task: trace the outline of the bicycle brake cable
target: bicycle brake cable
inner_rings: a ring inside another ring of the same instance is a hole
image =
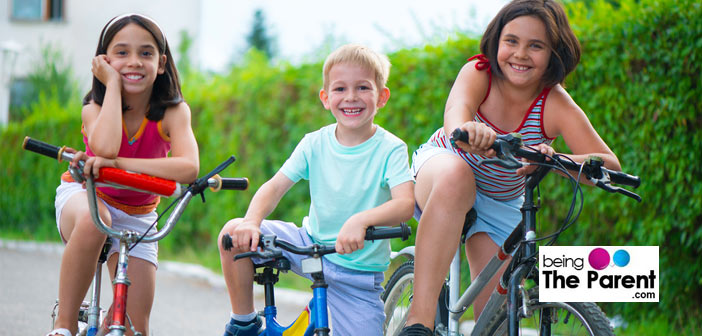
[[[155,220],[143,234],[130,246],[129,251],[130,251],[145,238],[148,233],[158,222],[162,217],[170,211],[174,204],[178,202],[183,198],[186,193],[183,193],[180,195],[175,199],[159,214]]]
[[[519,243],[526,242],[533,242],[545,240],[550,238],[554,238],[546,244],[548,245],[552,245],[560,234],[577,220],[582,210],[584,202],[583,201],[582,191],[579,180],[582,172],[583,167],[581,166],[577,180],[559,161],[555,160],[555,157],[561,158],[565,158],[573,162],[568,156],[556,154],[552,157],[548,155],[545,156],[552,159],[550,160],[554,163],[530,163],[532,164],[542,166],[547,166],[557,170],[563,172],[565,176],[569,178],[569,180],[573,186],[573,199],[572,199],[568,214],[560,228],[555,232],[546,236],[529,240],[524,240]],[[579,207],[577,214],[573,217],[573,213],[575,205],[577,202],[577,194],[581,195],[580,209]],[[537,150],[529,146],[524,146],[535,151]]]

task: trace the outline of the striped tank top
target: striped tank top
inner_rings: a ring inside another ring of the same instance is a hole
[[[515,170],[504,168],[494,164],[478,164],[488,157],[464,152],[452,147],[448,138],[444,132],[443,128],[439,128],[430,138],[427,144],[448,149],[460,156],[472,167],[475,176],[477,189],[484,194],[494,199],[503,201],[512,200],[522,196],[524,192],[525,177],[517,175]],[[478,110],[474,120],[486,124],[498,134],[521,133],[524,144],[530,146],[544,143],[550,145],[554,139],[546,136],[543,126],[543,107],[551,87],[543,89],[531,105],[517,130],[510,132],[503,131],[494,125]],[[479,55],[468,60],[479,59],[475,69],[482,70],[486,69],[491,78],[488,60]],[[489,88],[483,103],[490,92]]]

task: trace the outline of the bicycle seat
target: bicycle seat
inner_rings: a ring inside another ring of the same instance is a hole
[[[473,208],[472,207],[466,215],[461,235],[461,242],[464,244],[467,238],[466,235],[471,226],[476,222],[477,218],[477,213],[475,209]]]

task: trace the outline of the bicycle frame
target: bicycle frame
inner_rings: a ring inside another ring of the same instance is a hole
[[[324,278],[322,256],[331,253],[337,253],[334,245],[323,245],[315,244],[305,247],[296,246],[282,240],[278,240],[275,235],[263,235],[259,237],[261,251],[239,253],[234,260],[256,256],[268,260],[262,264],[254,264],[254,270],[263,267],[262,273],[254,272],[254,282],[264,286],[265,300],[264,314],[266,322],[266,328],[262,335],[273,336],[288,335],[321,336],[330,335],[329,318],[327,310],[327,284]],[[310,256],[308,258],[301,260],[302,273],[310,274],[312,281],[313,296],[308,305],[296,320],[288,327],[281,326],[276,320],[277,310],[274,297],[274,285],[278,280],[278,272],[290,270],[290,262],[282,253],[283,249],[295,254]],[[395,238],[407,239],[411,234],[411,229],[403,222],[399,227],[387,228],[380,228],[370,227],[366,229],[365,240],[371,240]],[[222,237],[221,245],[226,250],[230,250],[232,246],[232,238],[227,234]],[[275,274],[273,269],[279,270]]]
[[[537,262],[534,257],[525,259],[521,256],[534,256],[536,251],[535,232],[537,207],[534,198],[534,190],[539,183],[547,174],[551,168],[542,166],[526,178],[525,185],[525,199],[521,209],[522,213],[522,220],[490,260],[462,294],[460,292],[460,284],[461,246],[459,246],[450,265],[448,284],[448,323],[446,327],[449,335],[459,335],[459,319],[497,273],[513,252],[517,251],[516,257],[511,260],[511,265],[516,268],[509,267],[492,293],[473,329],[471,335],[478,335],[484,332],[490,318],[502,307],[506,299],[509,308],[509,329],[510,335],[515,335],[518,331],[518,294],[524,292],[520,287],[522,281]],[[410,258],[414,258],[414,250],[411,246],[393,254],[393,257],[403,255]]]
[[[119,231],[111,228],[102,221],[99,214],[95,184],[93,178],[86,178],[86,187],[90,212],[94,223],[98,230],[110,237],[118,239],[120,244],[118,257],[117,268],[113,282],[114,288],[114,293],[111,318],[107,323],[109,335],[120,336],[126,332],[126,324],[128,317],[126,313],[127,295],[130,281],[127,275],[129,245],[139,241],[141,237],[137,232],[125,230]],[[164,227],[155,234],[144,236],[140,241],[145,243],[158,241],[165,237],[173,228],[193,196],[192,191],[187,190],[169,217]],[[100,281],[99,276],[101,264],[96,271],[94,283],[88,323],[88,336],[96,335],[99,328],[99,285]]]
[[[480,162],[496,164],[505,168],[516,169],[524,166],[516,157],[528,159],[539,167],[525,178],[524,202],[521,208],[522,219],[495,254],[459,298],[461,250],[459,246],[451,263],[449,272],[448,315],[447,326],[436,326],[441,333],[447,327],[449,335],[458,335],[458,320],[499,270],[511,254],[517,251],[488,300],[472,331],[472,335],[483,334],[493,318],[502,308],[506,301],[507,328],[510,336],[518,334],[519,319],[529,315],[529,299],[526,291],[521,285],[523,280],[527,278],[537,263],[536,252],[537,248],[535,231],[537,206],[534,199],[534,190],[551,169],[579,171],[578,178],[582,175],[596,186],[609,192],[622,194],[641,202],[640,196],[628,190],[611,185],[611,182],[636,187],[641,183],[639,178],[622,172],[610,170],[604,167],[604,161],[597,157],[592,156],[581,164],[560,156],[546,156],[533,149],[524,147],[519,134],[498,135],[491,148],[497,152],[497,156]],[[469,142],[468,133],[457,127],[451,135],[450,141],[453,146],[459,148],[455,141]],[[550,319],[545,319],[538,323],[542,334],[550,334]],[[392,256],[405,255],[414,258],[414,249],[406,248]],[[586,323],[588,330],[592,335],[592,327]],[[444,313],[440,305],[437,313]],[[548,312],[551,308],[545,306],[544,311]],[[442,291],[440,299],[447,295]],[[551,236],[557,237],[562,230]],[[522,304],[518,302],[521,293]],[[524,311],[519,312],[520,305]],[[578,181],[575,185],[579,190]]]
[[[264,314],[266,327],[261,336],[281,336],[285,331],[287,335],[302,335],[306,336],[319,335],[328,335],[329,331],[327,304],[327,287],[321,267],[321,257],[309,259],[319,259],[314,263],[318,263],[319,271],[311,274],[315,282],[312,285],[313,295],[309,303],[297,318],[288,326],[281,325],[277,320],[277,309],[275,305],[274,290],[274,285],[278,279],[278,275],[273,273],[272,267],[266,266],[262,273],[257,273],[256,281],[264,286],[265,300]]]
[[[536,171],[526,177],[525,185],[524,202],[521,209],[522,215],[522,220],[487,264],[459,298],[460,278],[460,262],[461,248],[459,247],[451,263],[449,277],[449,306],[448,335],[459,335],[459,319],[507,260],[512,252],[517,251],[508,268],[502,276],[498,284],[490,296],[470,335],[479,335],[484,332],[491,317],[496,314],[506,301],[508,309],[508,330],[510,336],[518,336],[519,324],[519,294],[522,294],[522,303],[526,304],[526,293],[521,284],[537,263],[536,254],[537,246],[535,241],[536,235],[536,213],[539,207],[535,204],[534,193],[536,187],[552,168],[548,166],[540,166]],[[547,322],[540,326],[540,334],[550,334],[550,326]]]
[[[114,295],[110,318],[107,322],[110,336],[122,336],[126,331],[126,322],[130,322],[126,312],[127,294],[130,283],[127,274],[129,244],[157,242],[170,233],[194,195],[201,194],[204,203],[204,191],[208,186],[213,192],[221,189],[244,190],[248,188],[248,178],[221,178],[218,174],[237,159],[231,155],[227,160],[218,165],[213,171],[195,181],[184,191],[177,182],[143,174],[129,172],[115,168],[100,168],[100,179],[95,179],[91,176],[83,177],[83,161],[78,162],[78,167],[69,167],[69,172],[76,182],[85,182],[90,215],[97,229],[109,238],[117,238],[120,243],[116,273],[113,281]],[[97,200],[96,183],[117,188],[122,188],[169,197],[179,197],[178,203],[169,216],[165,225],[159,232],[149,235],[127,230],[120,231],[107,226],[100,218]],[[105,261],[104,252],[99,259],[93,280],[91,298],[88,306],[86,336],[96,335],[100,330],[100,290],[102,265]],[[27,150],[53,158],[59,161],[72,161],[75,154],[65,151],[66,147],[58,147],[26,136],[22,148]],[[132,330],[135,335],[139,334],[132,325]]]

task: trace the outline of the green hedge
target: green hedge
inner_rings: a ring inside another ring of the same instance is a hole
[[[662,314],[681,327],[687,318],[700,319],[702,300],[702,203],[700,177],[702,106],[701,100],[702,5],[693,1],[624,0],[614,9],[606,2],[569,2],[568,14],[585,51],[580,65],[567,81],[567,87],[605,141],[617,153],[625,171],[642,177],[643,183],[637,191],[643,198],[643,203],[586,186],[584,211],[577,224],[561,237],[560,245],[660,245],[660,303],[604,304],[608,314],[622,314],[627,321],[644,320]],[[190,71],[184,80],[184,94],[193,111],[193,125],[200,148],[201,173],[206,173],[231,154],[239,159],[222,176],[249,176],[252,185],[248,191],[207,193],[207,204],[194,201],[173,233],[161,243],[162,252],[208,256],[207,265],[218,266],[214,241],[221,226],[229,217],[242,216],[255,190],[275,173],[304,134],[334,121],[317,99],[321,83],[321,63],[294,66],[285,64],[272,66],[259,54],[251,53],[241,65],[234,66],[228,73],[210,76]],[[12,124],[1,133],[0,141],[9,149],[3,159],[6,174],[0,175],[0,231],[19,237],[56,240],[53,204],[54,189],[64,165],[59,166],[47,159],[24,153],[19,148],[25,134],[57,144],[81,146],[78,97],[75,102],[63,107],[48,98],[34,104],[32,116],[20,124]],[[445,101],[455,76],[467,58],[478,51],[478,40],[462,36],[440,45],[399,51],[389,55],[393,65],[388,85],[392,93],[388,106],[380,110],[376,122],[405,140],[412,151],[440,125]],[[543,207],[540,216],[544,233],[551,231],[566,214],[571,191],[563,179],[549,177],[541,187]],[[298,222],[308,209],[307,184],[299,183],[284,198],[272,217]],[[556,143],[557,149],[565,150],[562,141]]]

